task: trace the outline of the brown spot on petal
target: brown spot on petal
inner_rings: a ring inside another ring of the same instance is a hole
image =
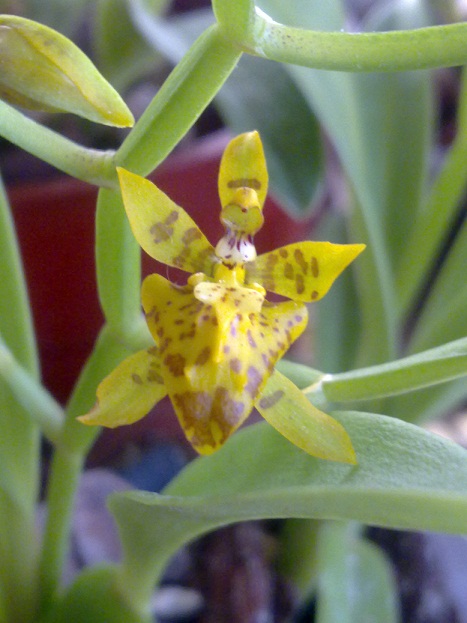
[[[292,280],[294,277],[294,272],[293,265],[290,263],[286,263],[284,267],[284,278]]]
[[[303,275],[299,273],[299,274],[296,275],[296,288],[297,294],[301,294],[304,292],[305,288],[304,279]]]
[[[303,253],[301,249],[295,249],[294,254],[294,256],[295,260],[304,274],[306,274],[308,269],[308,266]]]
[[[168,367],[173,376],[181,376],[184,374],[184,370],[186,365],[186,361],[184,357],[180,354],[174,354],[172,355],[167,355],[164,360],[165,365]]]
[[[247,333],[247,337],[249,345],[253,348],[257,348],[257,345],[250,330],[248,330]]]
[[[147,381],[160,384],[164,384],[164,382],[162,376],[158,373],[153,370],[149,370],[147,377]]]
[[[262,398],[259,402],[259,407],[263,409],[268,409],[276,405],[283,396],[285,392],[281,390],[277,390],[271,394]]]
[[[258,370],[254,366],[250,366],[247,371],[248,381],[247,386],[246,384],[245,389],[254,399],[258,392],[260,386],[263,380],[263,377]]]
[[[133,373],[131,376],[132,379],[136,384],[141,385],[143,384],[143,381],[139,374]]]
[[[315,300],[319,297],[319,293],[315,290],[313,291],[312,291],[311,295],[311,299],[314,300]]]
[[[238,179],[230,180],[227,184],[228,188],[240,188],[244,187],[251,188],[258,191],[261,187],[261,182],[256,178],[236,178]]]
[[[211,356],[211,351],[210,347],[205,347],[198,356],[195,362],[195,365],[202,365],[206,364],[209,360]]]
[[[202,236],[201,232],[199,231],[197,227],[193,227],[186,230],[182,238],[182,242],[186,245],[190,244],[196,240],[200,239]]]
[[[170,225],[178,220],[179,216],[179,214],[177,210],[173,210],[168,216],[165,221],[166,225]]]
[[[173,395],[174,404],[179,410],[179,414],[184,428],[192,444],[200,449],[204,446],[215,448],[224,443],[234,429],[238,426],[245,411],[244,404],[231,398],[227,389],[223,387],[218,387],[213,395],[208,392],[186,392]]]
[[[311,269],[313,277],[317,278],[319,275],[319,266],[318,261],[316,257],[312,257],[311,260]]]
[[[227,389],[223,387],[216,388],[216,391],[214,397],[211,415],[222,428],[222,423],[225,421],[228,425],[224,431],[226,434],[225,439],[231,431],[231,427],[237,425],[239,419],[244,412],[245,406],[242,402],[233,400],[230,395]]]
[[[286,249],[282,248],[278,250],[279,255],[283,258],[287,258],[288,256],[288,251]]]
[[[229,363],[230,369],[234,372],[238,374],[240,373],[242,368],[242,364],[241,360],[237,358],[232,358]]]

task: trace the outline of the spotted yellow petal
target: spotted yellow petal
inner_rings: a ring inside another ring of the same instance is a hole
[[[292,301],[276,304],[265,303],[263,294],[257,290],[240,286],[228,286],[221,283],[202,282],[194,286],[175,286],[159,275],[150,275],[143,283],[142,300],[150,330],[159,344],[164,382],[182,427],[189,441],[200,454],[209,454],[218,449],[249,415],[258,396],[278,360],[306,326],[307,314],[304,306]]]
[[[269,379],[261,396],[255,406],[266,421],[291,442],[309,454],[316,457],[329,460],[353,464],[358,462],[349,436],[340,423],[315,407],[297,387],[288,379],[276,370]]]
[[[168,265],[183,269],[188,272],[203,272],[210,275],[214,260],[214,250],[212,246],[188,214],[156,186],[144,178],[118,167],[119,178],[125,207],[134,234],[141,247],[153,258]]]
[[[159,354],[156,346],[149,349],[140,351],[124,360],[113,372],[102,381],[97,390],[97,404],[89,413],[78,418],[82,423],[90,425],[100,425],[112,428],[127,424],[132,424],[146,415],[154,405],[162,399],[167,393],[163,383]]]
[[[268,176],[262,143],[257,130],[236,136],[227,146],[222,157],[219,174],[218,185],[220,200],[223,208],[231,204],[238,203],[238,195],[236,191],[240,188],[249,188],[254,190],[257,196],[260,208],[262,208],[267,194],[268,182]]]
[[[249,283],[258,282],[267,290],[295,300],[304,302],[317,301],[327,293],[334,281],[340,274],[365,248],[364,244],[341,245],[328,242],[316,242],[306,241],[288,245],[271,252],[261,255],[246,265],[246,278]]]

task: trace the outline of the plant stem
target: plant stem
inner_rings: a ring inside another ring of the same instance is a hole
[[[33,375],[20,365],[0,337],[0,377],[5,381],[12,392],[16,400],[30,416],[32,423],[37,424],[48,440],[54,444],[58,439],[63,425],[63,410],[44,387],[39,383]]]
[[[79,145],[29,118],[4,102],[0,100],[0,135],[21,148],[62,171],[76,178],[98,186],[117,187],[118,183],[113,160],[114,152],[91,149]]]
[[[36,593],[35,576],[37,562],[34,547],[35,536],[34,525],[38,492],[40,443],[38,426],[26,414],[4,379],[0,379],[0,470],[2,477],[0,496],[0,592],[4,593],[7,603],[8,619],[20,623],[30,620],[35,606]],[[38,360],[31,315],[19,247],[5,190],[0,178],[0,332],[14,358],[35,380],[38,376]],[[5,488],[12,494],[3,495]]]
[[[350,402],[358,400],[370,400],[400,394],[445,382],[467,375],[467,338],[463,338],[438,347],[388,363],[359,369],[351,372],[324,375],[320,382],[308,389],[310,393],[322,391],[327,400],[339,402]]]
[[[51,474],[48,485],[47,496],[47,518],[42,545],[42,559],[39,573],[40,589],[40,613],[45,615],[53,602],[62,577],[63,564],[67,554],[71,519],[73,508],[74,498],[85,457],[84,453],[80,452],[72,453],[68,448],[58,447],[55,452],[51,466]]]
[[[140,291],[141,273],[141,250],[131,230],[123,205],[120,193],[101,188],[98,197],[96,219],[96,268],[99,298],[108,324],[118,333],[125,337],[132,332],[141,317]]]
[[[130,352],[128,348],[115,333],[104,327],[97,341],[94,351],[82,372],[67,409],[67,418],[51,464],[47,495],[48,510],[40,566],[42,613],[46,613],[53,601],[60,584],[63,565],[68,553],[70,529],[75,495],[86,454],[100,431],[99,427],[86,427],[75,420],[76,416],[86,413],[94,405],[96,388],[99,382]]]
[[[287,26],[274,21],[257,8],[253,33],[242,42],[238,41],[245,51],[269,59],[319,69],[358,72],[380,72],[435,68],[462,65],[467,63],[467,22],[411,30],[374,33],[321,32]]]
[[[241,55],[241,51],[223,37],[218,26],[214,24],[200,36],[171,74],[117,152],[116,159],[118,165],[144,176],[153,170],[169,153],[191,127],[219,90],[236,65]]]
[[[16,359],[32,373],[37,377],[39,366],[31,312],[29,304],[27,290],[19,248],[14,225],[5,189],[0,176],[0,264],[2,272],[0,294],[0,332]]]
[[[250,31],[254,24],[255,18],[255,4],[253,0],[238,0],[234,3],[224,0],[212,0],[212,7],[217,21],[219,25],[223,30],[226,37],[233,40],[243,36]]]

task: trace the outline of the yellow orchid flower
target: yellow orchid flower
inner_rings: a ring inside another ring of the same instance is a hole
[[[316,301],[326,294],[335,279],[365,247],[361,244],[345,245],[308,241],[289,245],[257,257],[252,237],[263,225],[262,209],[267,193],[268,177],[262,144],[257,131],[236,136],[227,146],[220,165],[219,192],[222,207],[220,218],[226,233],[214,248],[187,213],[148,180],[123,169],[118,170],[124,203],[134,235],[143,249],[156,260],[192,273],[185,286],[177,286],[158,274],[149,275],[142,284],[142,303],[150,331],[157,344],[126,359],[101,383],[97,391],[98,402],[91,412],[79,418],[85,424],[113,427],[138,421],[159,401],[168,394],[188,440],[200,454],[209,454],[220,448],[256,407],[262,416],[290,441],[310,454],[321,458],[351,463],[357,462],[348,434],[339,423],[315,407],[293,383],[274,369],[276,363],[303,331],[307,323],[307,309],[303,302]],[[266,289],[292,300],[275,303],[266,300]]]

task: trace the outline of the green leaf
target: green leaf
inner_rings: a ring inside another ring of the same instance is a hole
[[[331,401],[342,401],[367,400],[400,394],[452,380],[467,375],[467,338],[462,338],[435,348],[401,359],[388,363],[339,374],[327,375],[322,379],[322,389],[327,399]]]
[[[354,190],[360,215],[354,239],[369,244],[369,249],[358,266],[360,290],[365,329],[361,339],[362,361],[365,365],[393,357],[395,320],[393,272],[419,206],[424,187],[427,169],[427,159],[432,117],[430,76],[427,72],[364,75],[355,73],[325,72],[290,66],[288,69],[334,143],[342,164]],[[263,0],[262,7],[275,18],[295,26],[324,30],[338,31],[345,26],[341,2],[295,2],[292,8],[275,0]],[[429,22],[422,10],[423,6],[418,1],[409,12],[397,3],[391,3],[391,14],[373,21],[372,28],[412,27],[424,25]]]
[[[167,560],[182,544],[216,527],[243,520],[278,517],[351,519],[366,523],[401,529],[412,529],[467,533],[467,452],[459,446],[419,428],[396,419],[379,415],[354,412],[334,412],[332,416],[340,421],[350,435],[357,454],[358,466],[349,466],[313,458],[298,449],[265,423],[252,426],[236,434],[216,454],[193,461],[161,495],[137,492],[113,496],[109,504],[118,523],[124,550],[122,580],[138,601],[147,599]]]
[[[0,378],[0,535],[0,583],[3,587],[10,620],[26,620],[32,609],[35,597],[34,582],[35,563],[34,544],[35,539],[34,526],[39,480],[40,435],[37,424],[30,419],[4,380]],[[0,178],[0,333],[14,356],[35,379],[38,373],[36,348],[26,287],[14,224],[4,188]],[[12,357],[7,355],[3,363],[8,368]]]
[[[52,29],[27,19],[10,15],[0,15],[0,55],[2,59],[2,71],[0,77],[0,96],[8,102],[28,108],[49,111],[71,112],[96,122],[121,127],[133,126],[134,119],[131,113],[116,91],[107,83],[84,53],[65,37]]]
[[[422,349],[464,336],[467,332],[467,316],[465,312],[467,297],[467,284],[464,273],[464,268],[467,262],[467,221],[465,221],[440,269],[430,290],[429,295],[417,320],[414,334],[410,342],[410,351],[416,352]]]
[[[467,71],[464,67],[459,87],[460,91],[459,95],[457,117],[457,131],[453,142],[445,157],[440,170],[432,185],[422,210],[418,213],[399,266],[398,277],[398,298],[402,313],[410,310],[435,265],[435,260],[454,225],[459,206],[467,186],[467,171],[465,164],[467,157]]]
[[[389,112],[385,105],[388,96],[381,76],[319,71],[288,65],[288,70],[333,142],[357,198],[358,216],[358,231],[352,236],[355,241],[367,243],[369,248],[359,262],[358,273],[365,332],[361,337],[360,346],[364,363],[376,363],[393,357],[395,324],[394,301],[390,256],[383,223],[386,194],[386,135],[380,130],[385,124],[385,117]],[[344,26],[344,15],[341,1],[335,0],[325,3],[301,0],[292,6],[273,0],[263,0],[261,5],[274,19],[285,21],[290,25],[313,29],[340,31]]]
[[[65,593],[46,620],[46,623],[70,623],[70,621],[82,621],[88,623],[149,623],[153,620],[148,613],[136,611],[128,604],[124,589],[118,586],[117,575],[113,567],[103,567],[84,571]]]
[[[446,415],[462,408],[465,403],[466,393],[466,382],[464,378],[463,378],[441,385],[432,386],[425,389],[389,398],[384,403],[384,412],[389,415],[400,418],[408,422],[420,424],[441,418]]]
[[[317,623],[392,623],[399,621],[395,581],[390,564],[381,550],[375,545],[353,534],[352,526],[342,523],[332,522],[323,526],[320,532],[318,548],[318,561],[319,579],[318,584]]]
[[[283,206],[296,216],[302,216],[310,210],[313,199],[320,186],[323,175],[322,143],[318,124],[304,97],[283,67],[279,64],[249,56],[243,56],[236,70],[225,84],[217,96],[215,102],[228,126],[235,134],[256,128],[261,135],[267,158],[271,188]],[[267,108],[268,114],[263,114]]]
[[[156,71],[162,67],[164,61],[162,57],[148,44],[132,22],[130,13],[132,0],[101,0],[96,7],[96,14],[93,26],[94,47],[97,58],[96,62],[100,70],[121,92],[147,73]],[[163,11],[168,3],[167,0],[159,0],[153,3],[151,15],[158,14]]]

